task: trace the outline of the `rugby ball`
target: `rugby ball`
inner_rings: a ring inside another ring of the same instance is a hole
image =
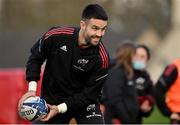
[[[19,113],[21,117],[29,121],[34,121],[38,120],[43,117],[45,117],[48,113],[48,107],[45,100],[37,96],[35,97],[30,97],[24,101],[22,105]]]

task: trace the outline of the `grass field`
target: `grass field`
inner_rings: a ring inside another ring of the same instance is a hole
[[[156,124],[154,123],[159,124],[169,124],[169,119],[167,117],[163,116],[159,110],[160,109],[157,109],[156,105],[150,117],[142,119],[144,120],[144,124]]]

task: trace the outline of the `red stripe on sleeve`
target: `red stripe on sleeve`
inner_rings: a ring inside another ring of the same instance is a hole
[[[100,47],[100,54],[102,61],[102,68],[106,67],[105,66],[105,64],[104,55],[102,53],[102,49]]]
[[[101,42],[99,48],[100,48],[100,52],[99,50],[102,60],[102,68],[107,68],[108,66],[108,56],[103,45],[102,44]]]
[[[55,28],[57,29],[53,29],[49,31],[45,34],[45,39],[46,39],[51,36],[53,35],[60,34],[73,34],[74,30],[73,28]]]
[[[169,76],[176,67],[176,66],[172,64],[173,65],[167,66],[169,67],[165,70],[164,74],[165,76]]]

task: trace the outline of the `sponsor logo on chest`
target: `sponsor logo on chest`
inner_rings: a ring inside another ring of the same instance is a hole
[[[82,66],[85,66],[89,61],[90,60],[82,59],[78,59],[77,63]]]
[[[85,71],[84,67],[89,61],[90,60],[82,59],[78,59],[77,61],[77,65],[72,65],[77,69],[78,69],[82,71]]]

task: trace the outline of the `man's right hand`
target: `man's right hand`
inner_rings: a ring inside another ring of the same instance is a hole
[[[18,111],[20,111],[21,107],[21,106],[23,103],[27,98],[36,96],[36,91],[29,91],[25,93],[21,98],[18,103]]]

